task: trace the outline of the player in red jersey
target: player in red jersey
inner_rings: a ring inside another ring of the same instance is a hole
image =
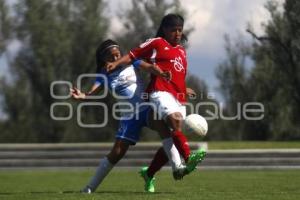
[[[162,122],[155,121],[151,127],[157,130],[162,130],[162,123],[166,122],[170,128],[174,144],[186,162],[187,166],[187,173],[193,171],[198,163],[205,157],[205,152],[202,148],[194,153],[191,153],[187,140],[182,131],[182,121],[186,115],[186,109],[184,105],[186,101],[187,90],[185,82],[185,78],[187,73],[187,67],[186,52],[183,46],[180,45],[181,42],[185,42],[187,39],[183,32],[184,19],[180,15],[174,14],[167,14],[162,20],[159,28],[156,37],[148,40],[137,48],[133,49],[125,56],[113,63],[108,63],[106,67],[108,71],[113,70],[117,65],[130,63],[135,59],[139,58],[158,65],[163,71],[169,71],[172,75],[172,79],[168,81],[157,76],[151,75],[151,81],[146,91],[150,94],[150,100],[155,106],[155,111],[161,121]],[[154,192],[154,174],[164,165],[169,161],[162,148],[160,148],[157,152],[149,167],[146,167],[141,170],[141,174],[145,180],[145,190],[149,192]],[[193,91],[188,92],[193,94]]]

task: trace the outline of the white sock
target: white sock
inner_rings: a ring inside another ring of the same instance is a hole
[[[98,186],[103,180],[106,176],[111,170],[114,166],[115,165],[111,164],[107,158],[108,157],[104,157],[100,162],[100,163],[97,169],[95,174],[90,181],[88,185],[92,191],[95,191]]]
[[[168,158],[173,171],[177,169],[181,166],[181,161],[179,153],[173,142],[173,140],[170,136],[170,138],[163,139],[162,142],[164,150]]]

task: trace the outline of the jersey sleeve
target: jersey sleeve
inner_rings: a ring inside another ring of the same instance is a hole
[[[142,61],[143,60],[137,59],[139,60],[134,60],[132,64],[134,68],[139,68]]]
[[[95,80],[94,83],[95,84],[98,86],[105,84],[104,83],[104,77],[106,77],[104,73],[99,73],[99,76],[97,75]]]
[[[94,84],[98,86],[102,85],[104,81],[103,82],[103,78],[99,77],[96,77],[96,79],[94,83]]]
[[[160,38],[152,38],[147,40],[138,47],[134,49],[132,49],[129,53],[129,55],[133,60],[138,59],[149,59],[152,54],[154,48],[155,50],[157,46]]]

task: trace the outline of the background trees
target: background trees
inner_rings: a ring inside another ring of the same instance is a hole
[[[4,127],[1,131],[1,140],[11,142],[57,142],[67,140],[86,139],[86,130],[79,128],[73,120],[62,122],[55,121],[50,118],[50,106],[55,101],[50,94],[50,86],[53,81],[60,80],[66,80],[70,81],[75,80],[78,74],[95,71],[94,53],[98,43],[106,37],[108,25],[108,19],[102,14],[105,7],[103,2],[98,0],[84,1],[75,0],[71,1],[45,1],[27,0],[17,2],[14,9],[9,11],[7,7],[4,14],[11,13],[3,23],[10,21],[11,23],[2,29],[6,33],[10,33],[5,37],[20,41],[22,46],[15,58],[10,64],[10,70],[13,81],[9,83],[3,79],[2,80],[0,91],[4,99],[3,109],[8,115],[8,119],[3,122]],[[60,88],[58,93],[63,94],[67,93],[66,88]],[[93,118],[86,112],[87,117]]]
[[[227,58],[219,67],[216,73],[220,83],[220,89],[224,95],[226,102],[226,111],[231,112],[232,106],[239,102],[252,101],[261,102],[265,108],[265,116],[263,120],[257,121],[248,121],[243,120],[236,122],[229,122],[224,130],[228,133],[237,134],[234,138],[238,139],[263,140],[285,140],[300,139],[299,133],[300,129],[299,122],[299,72],[300,68],[299,63],[299,55],[300,45],[299,41],[300,3],[294,0],[287,0],[284,4],[284,11],[280,12],[276,3],[270,1],[266,6],[271,15],[271,19],[264,27],[265,31],[265,35],[261,36],[256,36],[255,31],[249,30],[254,39],[251,45],[244,46],[238,45],[231,46],[227,40]],[[253,63],[253,67],[248,70],[245,62],[245,58],[250,59]],[[248,49],[246,55],[244,49]]]
[[[15,39],[22,45],[16,56],[9,64],[12,81],[7,81],[4,76],[1,77],[0,94],[3,99],[2,108],[8,117],[0,122],[0,142],[40,142],[103,141],[113,140],[118,122],[109,116],[108,127],[88,129],[79,127],[75,118],[67,121],[55,121],[50,118],[50,106],[55,102],[61,102],[51,97],[50,92],[51,83],[58,80],[75,81],[81,73],[95,73],[95,51],[99,43],[113,35],[108,35],[109,28],[111,21],[104,13],[107,6],[102,0],[83,1],[79,0],[50,1],[42,0],[33,0],[17,1],[14,7],[7,6],[6,1],[0,0],[1,27],[0,36],[0,52],[4,54],[10,42]],[[142,42],[148,38],[153,37],[161,19],[168,12],[175,11],[185,14],[178,0],[172,2],[160,1],[145,2],[132,0],[132,8],[119,13],[119,18],[124,24],[124,31],[113,38],[120,42],[122,48],[126,51]],[[99,109],[86,107],[82,113],[82,118],[87,123],[103,122],[103,118]],[[55,87],[55,94],[67,95],[68,87]],[[109,96],[101,101],[110,106],[114,103],[113,97]],[[64,116],[68,115],[68,109],[62,108],[56,111],[57,115]],[[86,90],[91,85],[93,80],[83,79],[83,84]],[[76,108],[77,102],[70,100],[66,100]]]
[[[122,32],[112,35],[109,31],[112,21],[105,13],[107,6],[102,0],[63,0],[31,0],[17,1],[13,7],[7,5],[7,1],[0,0],[0,55],[5,55],[8,45],[13,41],[19,41],[21,47],[9,64],[10,80],[0,75],[0,101],[7,118],[0,120],[0,142],[63,142],[112,141],[118,124],[110,115],[108,127],[89,129],[79,127],[75,118],[65,121],[56,121],[51,119],[49,110],[52,103],[61,101],[52,98],[50,94],[50,87],[52,82],[59,80],[75,81],[80,74],[95,72],[95,50],[100,42],[107,38],[117,39],[125,52],[149,38],[155,36],[157,28],[162,17],[169,12],[178,12],[185,16],[186,12],[182,7],[179,0],[167,1],[145,1],[131,0],[132,7],[118,12],[118,19],[123,25]],[[265,107],[264,119],[256,121],[247,120],[243,118],[236,120],[228,120],[216,119],[209,122],[209,129],[208,140],[287,140],[300,139],[299,115],[300,89],[300,74],[299,70],[300,52],[300,2],[295,0],[286,0],[282,11],[278,10],[278,5],[271,0],[266,6],[272,17],[264,26],[264,35],[256,35],[254,30],[248,29],[249,35],[253,40],[247,43],[241,39],[233,40],[226,36],[225,41],[226,59],[219,64],[216,75],[220,82],[219,90],[223,96],[225,102],[220,108],[224,115],[234,117],[238,110],[237,105],[249,102],[261,102]],[[196,76],[189,75],[186,84],[196,90],[199,96],[189,101],[194,105],[200,102],[218,103],[209,98],[207,84]],[[87,107],[82,112],[84,120],[89,123],[103,121],[101,110]],[[157,134],[146,134],[150,130],[145,130],[142,136],[142,140],[152,140],[157,138]],[[206,117],[213,108],[208,105],[196,111]],[[68,94],[68,87],[55,88],[55,94]],[[100,100],[110,106],[114,103],[113,97],[109,96]],[[83,79],[84,90],[91,85],[93,80]],[[62,116],[67,115],[68,110],[62,108],[56,112]],[[190,26],[185,27],[187,35],[194,30]],[[64,100],[76,107],[78,102],[70,100]],[[146,81],[148,78],[147,73],[142,75]],[[199,138],[188,136],[195,140]]]

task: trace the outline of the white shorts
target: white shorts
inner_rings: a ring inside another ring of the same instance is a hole
[[[154,104],[155,107],[153,108],[154,110],[158,115],[158,119],[164,119],[169,115],[173,113],[178,112],[182,114],[183,119],[185,119],[186,115],[186,107],[179,102],[171,93],[164,91],[155,91],[150,94],[150,102]]]

